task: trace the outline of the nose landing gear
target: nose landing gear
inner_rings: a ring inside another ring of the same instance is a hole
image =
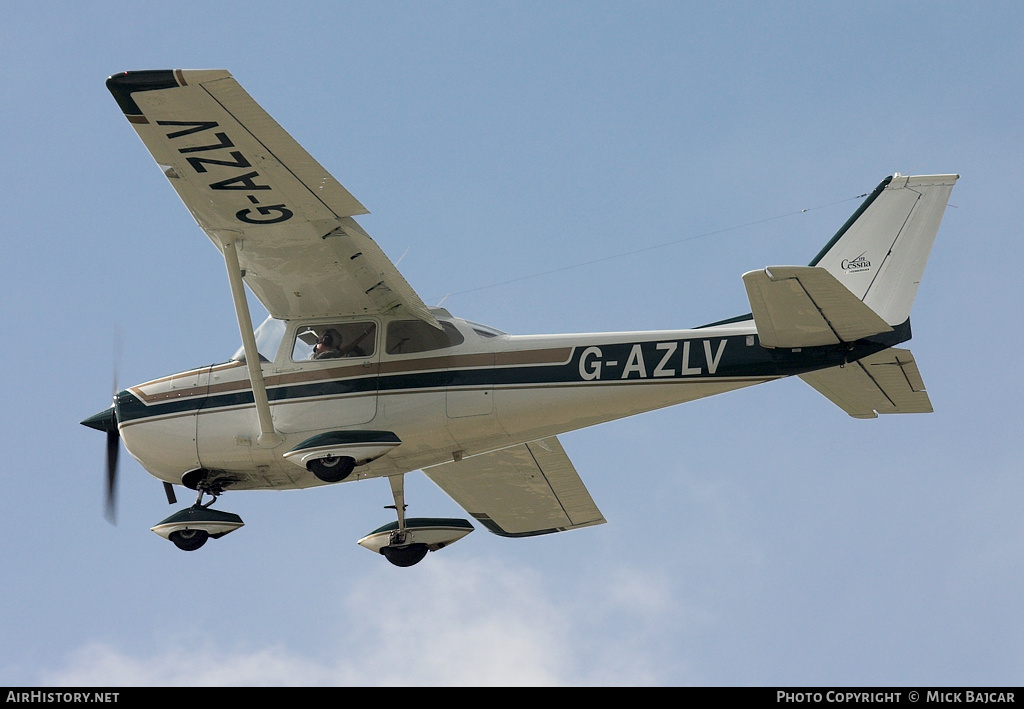
[[[243,526],[243,521],[237,514],[209,509],[221,492],[219,488],[203,485],[197,485],[198,494],[195,504],[168,517],[153,527],[152,531],[170,541],[181,550],[192,551],[199,549],[211,538],[219,538]],[[202,504],[203,497],[208,494],[213,498],[208,503]]]

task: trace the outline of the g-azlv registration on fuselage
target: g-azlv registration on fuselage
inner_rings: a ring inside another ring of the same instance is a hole
[[[474,528],[468,520],[405,517],[404,474],[420,469],[487,530],[513,538],[597,525],[606,521],[556,437],[568,431],[796,374],[853,417],[932,411],[912,353],[895,346],[911,338],[909,314],[956,175],[885,178],[808,266],[772,266],[743,275],[752,313],[689,330],[528,336],[513,336],[427,306],[353,217],[367,210],[281,128],[225,71],[132,71],[109,78],[107,86],[161,169],[225,261],[243,345],[231,360],[156,379],[118,392],[111,407],[83,422],[108,434],[108,501],[112,501],[119,439],[146,470],[162,481],[173,504],[175,484],[198,491],[196,502],[152,528],[184,550],[194,549],[243,525],[239,516],[210,507],[225,490],[281,490],[387,477],[398,519],[370,533],[359,543],[404,567],[459,539]],[[247,285],[271,315],[254,332],[243,287]]]

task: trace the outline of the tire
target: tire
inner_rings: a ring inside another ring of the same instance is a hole
[[[425,544],[413,544],[408,546],[400,547],[386,546],[381,549],[381,553],[391,564],[401,567],[408,567],[414,565],[423,559],[429,551]]]
[[[209,534],[205,530],[195,529],[189,529],[172,532],[168,538],[180,549],[186,551],[191,551],[196,550],[203,546],[209,538]]]
[[[332,456],[330,457],[310,460],[307,464],[307,469],[323,482],[332,483],[340,482],[349,476],[355,467],[355,460],[350,457],[338,457]]]

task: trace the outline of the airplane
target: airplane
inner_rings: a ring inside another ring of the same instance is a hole
[[[118,391],[111,406],[81,422],[107,434],[107,513],[113,519],[119,443],[152,475],[163,482],[169,504],[176,504],[174,485],[197,491],[196,502],[151,528],[183,550],[192,551],[243,526],[240,516],[210,507],[226,491],[299,489],[384,477],[389,481],[397,520],[372,531],[357,542],[399,566],[410,566],[474,531],[468,519],[406,517],[404,475],[419,469],[484,528],[503,537],[537,536],[606,522],[557,437],[573,430],[794,375],[855,418],[933,411],[914,357],[899,344],[911,339],[910,310],[957,175],[887,176],[807,266],[769,266],[742,275],[752,312],[692,329],[518,336],[428,307],[354,217],[368,211],[258,105],[226,70],[145,70],[111,75],[106,87],[190,212],[224,259],[243,346],[228,361],[176,373]],[[254,331],[245,293],[246,286],[270,313]]]

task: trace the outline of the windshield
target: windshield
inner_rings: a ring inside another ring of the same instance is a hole
[[[286,322],[269,316],[254,332],[257,349],[261,361],[273,361],[286,330]],[[245,362],[244,346],[239,348],[231,359],[235,361]]]
[[[487,338],[507,335],[507,333],[492,327],[471,321],[467,320],[466,323],[479,335]]]

